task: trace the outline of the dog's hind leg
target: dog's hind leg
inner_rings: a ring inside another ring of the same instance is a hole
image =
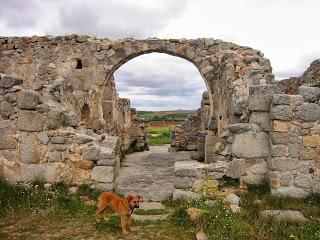
[[[105,204],[103,205],[99,202],[97,206],[96,213],[96,220],[98,221],[100,218],[100,213],[101,215],[108,206]]]
[[[103,213],[103,217],[105,221],[108,221],[110,217],[110,214],[109,216],[108,211],[109,207],[108,206],[104,209]]]

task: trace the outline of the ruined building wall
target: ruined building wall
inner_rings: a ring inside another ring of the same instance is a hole
[[[16,180],[29,181],[38,174],[43,175],[46,181],[68,181],[72,183],[86,182],[101,186],[105,189],[112,188],[119,164],[118,156],[120,145],[127,145],[135,136],[138,145],[142,146],[147,139],[145,122],[136,121],[131,114],[129,101],[118,97],[114,89],[113,73],[126,62],[135,57],[146,53],[157,52],[165,53],[183,58],[193,63],[198,69],[208,88],[205,114],[200,110],[199,114],[188,120],[196,123],[195,131],[200,133],[205,163],[221,164],[212,166],[215,177],[221,176],[226,167],[233,177],[244,177],[247,172],[243,170],[242,164],[251,167],[265,164],[269,155],[268,134],[262,123],[255,123],[251,116],[249,88],[253,86],[263,87],[254,94],[268,91],[268,85],[273,79],[270,63],[260,51],[215,39],[196,39],[192,40],[178,39],[163,40],[155,39],[138,40],[132,39],[112,40],[83,36],[72,35],[55,37],[42,37],[0,38],[0,72],[6,76],[0,78],[3,85],[1,92],[1,120],[3,135],[1,174]],[[38,99],[32,107],[19,106],[18,101],[20,95],[24,98]],[[195,149],[200,149],[195,137],[188,145]],[[27,146],[32,139],[32,145],[37,146],[33,151]],[[253,141],[255,148],[244,150]],[[23,158],[32,153],[37,157]],[[79,167],[78,162],[85,164]]]

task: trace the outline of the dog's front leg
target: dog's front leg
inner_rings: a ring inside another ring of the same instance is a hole
[[[128,231],[126,229],[126,216],[121,215],[121,226],[123,234],[126,235],[128,234]]]

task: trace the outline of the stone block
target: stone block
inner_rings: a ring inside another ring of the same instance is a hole
[[[99,159],[113,159],[115,158],[115,154],[113,150],[114,149],[108,148],[106,148],[102,147],[101,149],[100,147]]]
[[[93,168],[94,162],[90,160],[82,160],[76,163],[77,167],[82,169],[89,170]]]
[[[117,159],[113,158],[114,159],[101,159],[97,161],[97,166],[115,166],[117,162]]]
[[[195,193],[191,191],[187,191],[178,189],[174,189],[173,194],[173,200],[198,200],[202,198],[201,194]]]
[[[248,173],[254,174],[257,175],[264,175],[268,172],[268,168],[267,163],[266,161],[261,161],[263,162],[252,164],[254,165],[249,166]]]
[[[63,111],[61,109],[55,108],[53,109],[52,109],[48,112],[46,124],[47,129],[52,129],[52,130],[60,128],[62,125],[63,127]]]
[[[241,185],[252,184],[258,184],[262,182],[265,178],[265,175],[260,175],[250,174],[248,175],[242,176],[240,177],[240,181]]]
[[[54,137],[52,137],[51,140],[52,143],[57,144],[62,144],[66,143],[66,139],[62,137],[58,136]]]
[[[297,187],[304,188],[311,190],[312,186],[313,180],[310,174],[302,174],[300,175],[293,179],[295,180],[293,181],[295,186]]]
[[[272,194],[280,195],[285,196],[291,197],[300,198],[307,196],[310,194],[310,191],[308,191],[305,189],[291,186],[289,187],[281,187],[273,189],[271,189]]]
[[[6,134],[0,134],[0,150],[11,149],[16,149],[17,147],[17,143],[18,141],[15,136],[8,133],[4,133]]]
[[[62,153],[58,151],[51,151],[53,152],[48,151],[46,154],[46,158],[49,163],[52,162],[60,162],[62,159]]]
[[[23,90],[19,92],[18,97],[17,103],[19,108],[22,109],[32,110],[36,108],[36,107],[39,103],[39,95],[37,92],[30,90]]]
[[[302,137],[303,141],[304,148],[305,147],[320,147],[320,136],[318,135],[314,135],[312,136],[304,136]]]
[[[293,115],[292,108],[291,106],[285,105],[273,105],[271,108],[270,113],[271,119],[276,120],[281,120],[286,121],[291,120]]]
[[[196,178],[194,177],[175,177],[174,180],[174,188],[179,189],[191,189],[194,183]]]
[[[114,187],[114,184],[112,183],[97,183],[93,185],[96,190],[103,191],[113,191]]]
[[[229,124],[229,128],[228,126],[230,132],[237,134],[249,131],[250,130],[257,130],[259,129],[258,126],[252,123],[238,123],[234,124]]]
[[[9,76],[0,76],[0,88],[10,88],[17,85],[21,85],[23,82],[23,80]]]
[[[281,91],[280,87],[276,84],[265,84],[263,85],[254,85],[249,87],[249,95],[272,95],[281,93]]]
[[[288,146],[289,152],[289,156],[293,158],[295,158],[299,157],[301,146],[300,144],[289,144]]]
[[[291,122],[287,121],[285,121],[273,120],[272,123],[272,130],[276,132],[288,132],[291,128]]]
[[[297,158],[276,157],[275,157],[274,157],[270,159],[270,163],[269,165],[270,169],[277,171],[287,171],[294,170],[297,168],[299,161]]]
[[[251,96],[250,94],[249,99],[249,110],[254,111],[269,111],[271,99],[272,98],[268,95],[255,95]]]
[[[95,138],[86,134],[79,134],[75,135],[72,139],[72,143],[73,142],[77,144],[85,144],[91,142],[95,140]]]
[[[319,119],[320,117],[320,107],[318,104],[314,103],[304,103],[298,107],[298,111],[296,112],[296,116],[302,120],[308,122],[313,122]]]
[[[190,160],[192,161],[179,161],[174,164],[174,172],[175,176],[182,177],[196,177],[200,175],[201,175],[201,171],[204,167],[205,165],[202,163],[196,161]]]
[[[91,174],[91,180],[101,183],[112,183],[114,179],[115,170],[114,167],[106,166],[96,166],[92,169]]]
[[[44,126],[44,116],[41,114],[35,111],[22,110],[18,112],[18,126],[19,130],[31,132],[39,132],[43,130]]]
[[[19,150],[20,162],[30,164],[34,163],[38,163],[41,159],[43,157],[43,153],[40,145],[36,136],[32,133],[24,132],[20,132],[19,139]]]
[[[90,180],[90,176],[91,172],[90,170],[86,170],[77,168],[71,168],[71,171],[70,169],[72,176],[72,182],[75,183],[82,184]]]
[[[274,105],[290,105],[291,103],[291,96],[286,94],[277,94],[273,96],[272,103]]]
[[[272,132],[271,134],[270,132],[271,140],[272,144],[298,144],[302,143],[302,137],[296,134],[288,132],[289,133],[281,132]]]
[[[100,156],[100,148],[97,146],[88,146],[90,147],[86,147],[82,149],[82,155],[83,159],[88,160],[99,160]]]
[[[80,126],[79,125],[79,121],[80,122],[77,116],[74,115],[69,113],[64,113],[63,116],[63,121],[65,126],[76,127]]]
[[[276,157],[289,156],[289,150],[287,145],[272,145],[271,148],[271,156]]]
[[[20,167],[20,172],[21,180],[25,182],[31,182],[35,180],[43,180],[41,181],[52,183],[57,181],[57,168],[55,164],[53,163],[46,163],[44,164],[21,164]]]
[[[268,217],[269,218],[271,217],[279,221],[287,221],[300,222],[301,222],[305,223],[310,221],[305,217],[304,216],[302,212],[293,210],[263,210],[260,214],[261,217],[266,218]]]
[[[226,176],[228,177],[235,178],[239,178],[247,173],[248,170],[250,166],[244,159],[233,159],[229,164],[226,170]]]
[[[270,121],[269,112],[252,112],[250,116],[249,122],[252,123],[257,124],[263,132],[264,131],[269,131],[270,129]]]
[[[15,115],[14,105],[11,103],[4,100],[0,103],[0,110],[1,118],[5,119],[9,119],[14,113]]]
[[[38,139],[42,144],[47,145],[50,140],[48,136],[45,132],[39,132],[37,135]]]
[[[320,88],[318,87],[312,87],[304,86],[300,86],[298,89],[298,94],[303,96],[304,100],[310,102],[315,102],[319,100],[320,96]]]
[[[256,158],[265,157],[269,156],[269,146],[268,137],[267,133],[263,132],[247,132],[236,135],[234,141],[232,145],[232,152],[233,156],[240,158]]]

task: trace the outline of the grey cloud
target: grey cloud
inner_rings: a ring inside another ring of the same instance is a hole
[[[37,17],[41,7],[40,8],[39,0],[27,0],[29,1],[21,0],[0,0],[0,20],[6,23],[6,25],[10,28],[18,28],[28,26],[28,27],[32,26],[36,24],[38,20],[38,17]]]
[[[92,1],[71,1],[66,4],[61,4],[59,12],[60,14],[60,24],[53,31],[56,33],[76,33],[103,36],[111,38],[136,37],[146,37],[156,33],[168,24],[171,19],[177,17],[184,9],[188,1],[181,0],[173,1],[165,1],[165,6],[156,8],[152,7],[147,8],[137,2],[133,3],[132,1],[113,1],[109,0],[105,1],[94,0]]]
[[[163,54],[154,53],[137,57],[120,67],[115,73],[115,79],[116,87],[121,96],[124,95],[131,99],[132,106],[145,109],[147,108],[158,109],[174,109],[178,108],[191,109],[198,108],[200,104],[202,93],[206,88],[204,81],[195,66],[191,63],[183,59]],[[155,100],[151,100],[153,96]]]

